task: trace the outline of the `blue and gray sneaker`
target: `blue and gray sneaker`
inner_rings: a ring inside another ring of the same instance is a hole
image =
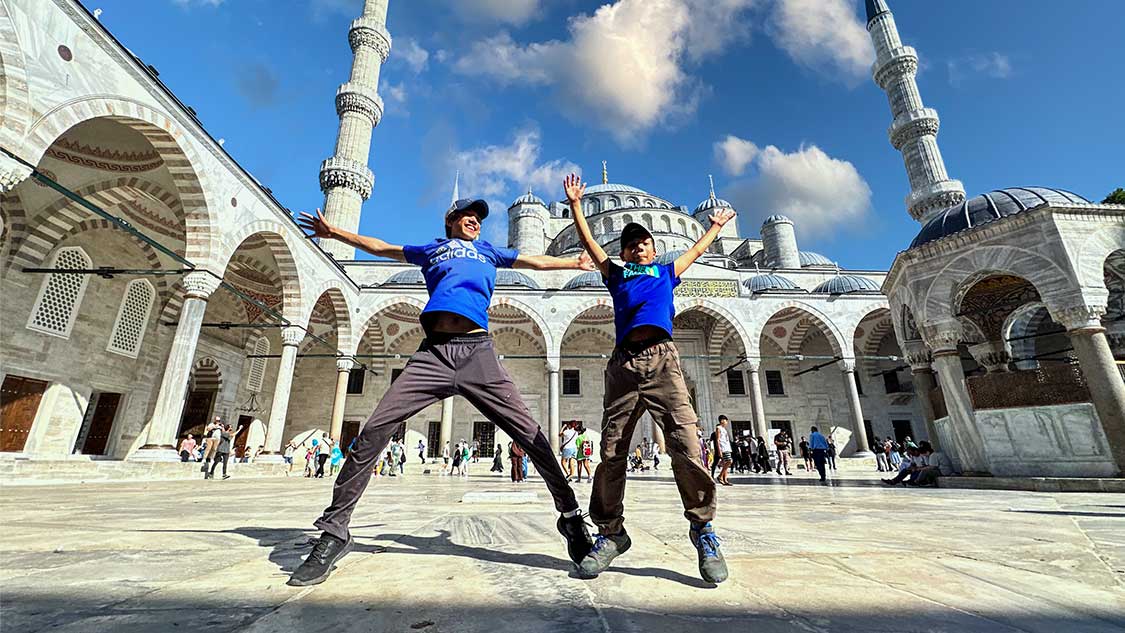
[[[728,570],[723,556],[720,550],[720,541],[713,528],[709,522],[704,524],[693,524],[689,532],[690,538],[698,553],[698,565],[701,576],[705,581],[716,584],[723,582],[728,578]]]
[[[578,566],[578,574],[584,578],[594,578],[609,567],[612,561],[618,556],[626,552],[631,546],[631,539],[623,529],[619,534],[610,536],[600,534],[596,536],[592,548]]]

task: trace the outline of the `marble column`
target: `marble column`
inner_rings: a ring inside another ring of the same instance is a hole
[[[1091,398],[1119,471],[1125,471],[1125,383],[1118,369],[1100,319],[1105,312],[1105,308],[1085,306],[1081,308],[1070,308],[1061,312],[1056,319],[1065,326],[1087,384]]]
[[[440,457],[445,446],[452,442],[454,409],[454,397],[450,396],[442,400],[441,407],[441,417],[439,437],[439,445],[434,453]]]
[[[851,457],[870,457],[874,456],[870,448],[869,440],[867,436],[858,389],[855,377],[856,363],[855,359],[845,359],[840,361],[840,365],[846,392],[848,398],[850,415],[853,428],[856,448]],[[795,429],[795,434],[800,435],[801,430]]]
[[[561,428],[560,413],[560,377],[558,367],[548,367],[548,392],[549,397],[548,410],[548,420],[549,426],[547,433],[553,451],[558,455]]]
[[[752,421],[755,436],[764,438],[768,440],[769,436],[768,431],[768,426],[764,409],[764,400],[761,383],[760,372],[760,361],[749,361],[746,363],[748,370],[750,385],[750,391],[752,411]]]
[[[190,376],[208,299],[220,284],[220,278],[206,271],[193,271],[186,274],[182,281],[185,291],[185,298],[180,312],[178,324],[164,370],[152,415],[149,421],[146,443],[128,458],[135,461],[176,461],[180,459],[175,448]]]
[[[909,341],[906,345],[906,359],[911,367],[915,397],[919,400],[922,411],[923,419],[929,441],[936,451],[943,451],[935,423],[935,414],[931,397],[931,393],[937,386],[936,379],[932,366],[932,354],[922,341]]]
[[[342,435],[342,428],[347,392],[347,387],[351,369],[355,363],[349,359],[338,359],[336,363],[337,373],[335,395],[332,408],[330,434],[331,438],[338,443]]]
[[[960,329],[951,328],[935,330],[931,327],[926,342],[933,352],[933,363],[943,395],[954,445],[952,448],[961,463],[962,470],[980,473],[989,472],[983,439],[977,426],[973,407],[966,383],[959,350]]]
[[[304,329],[296,326],[287,326],[282,329],[282,349],[269,420],[265,448],[263,455],[269,456],[268,461],[280,460],[280,452],[290,398],[290,394],[298,347],[306,334]]]

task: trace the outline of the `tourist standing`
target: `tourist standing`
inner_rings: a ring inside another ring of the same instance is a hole
[[[322,434],[316,445],[316,469],[315,478],[324,478],[324,467],[330,458],[331,452],[331,444],[327,436]]]
[[[469,477],[469,472],[470,460],[472,452],[471,445],[467,442],[463,440],[462,443],[462,453],[461,470],[460,475],[463,477]]]
[[[756,453],[757,457],[757,468],[759,468],[761,473],[768,473],[772,470],[771,467],[768,448],[764,438],[762,436],[758,436],[757,441]]]
[[[592,482],[592,476],[589,464],[592,456],[592,449],[593,445],[587,434],[587,430],[580,421],[578,424],[578,435],[576,440],[577,452],[577,481],[581,483],[583,471],[585,472],[587,482]]]
[[[215,468],[222,462],[222,479],[225,480],[231,478],[227,471],[227,466],[232,445],[232,441],[238,432],[232,433],[230,425],[227,424],[220,427],[219,438],[214,459],[208,472],[204,479],[213,479]]]
[[[206,473],[209,472],[210,463],[217,452],[218,445],[220,441],[223,428],[220,417],[216,416],[212,422],[206,427],[204,432],[205,436],[203,443],[204,448],[202,472]]]
[[[450,462],[451,456],[449,443],[447,440],[442,447],[442,462],[441,475],[449,475]]]
[[[425,453],[426,445],[422,439],[419,439],[417,449],[419,460],[422,464],[425,464]]]
[[[792,475],[789,469],[789,460],[791,449],[791,440],[785,431],[780,431],[775,438],[774,442],[777,455],[777,474],[782,475],[784,470],[784,475]]]
[[[826,481],[826,461],[829,448],[829,444],[827,440],[818,430],[815,425],[810,428],[810,434],[808,444],[811,456],[822,483]]]
[[[452,465],[450,474],[459,476],[461,473],[462,449],[461,442],[458,442],[453,448]]]
[[[294,456],[296,449],[296,447],[292,440],[285,447],[283,455],[283,460],[287,466],[286,475],[289,476],[293,467]]]
[[[717,446],[720,465],[720,470],[718,478],[718,482],[722,485],[729,486],[733,485],[728,478],[728,474],[732,461],[732,451],[731,438],[729,428],[729,419],[725,416],[720,416],[716,430]]]
[[[518,444],[509,442],[508,452],[511,468],[510,476],[513,483],[522,483],[525,479],[525,474],[523,464],[525,454]]]
[[[490,472],[498,472],[502,473],[504,469],[503,466],[503,449],[501,444],[497,444],[495,448],[492,467],[490,468]]]
[[[837,451],[837,447],[833,436],[829,435],[827,439],[828,443],[828,450],[827,454],[828,466],[830,470],[835,471],[837,470],[836,463]]]
[[[696,440],[697,420],[681,367],[679,354],[672,339],[672,323],[675,311],[673,292],[684,272],[707,250],[722,228],[735,215],[731,209],[718,210],[710,216],[710,227],[694,245],[669,264],[656,263],[655,245],[651,232],[639,223],[625,224],[618,240],[623,266],[612,261],[594,238],[583,214],[582,200],[586,187],[576,175],[567,176],[564,186],[579,239],[596,264],[611,295],[614,305],[616,346],[606,368],[601,446],[602,461],[596,469],[589,515],[600,530],[593,547],[580,565],[580,575],[591,578],[608,568],[613,559],[632,545],[624,526],[624,497],[629,441],[642,409],[648,411],[667,437],[673,473],[690,526],[689,537],[697,552],[699,571],[704,580],[715,583],[724,581],[729,574],[711,523],[716,511],[715,484],[700,461]]]
[[[562,429],[559,434],[560,440],[560,464],[565,475],[569,482],[573,478],[576,464],[577,450],[577,444],[576,442],[578,434],[573,421],[566,421]]]
[[[799,451],[803,461],[803,466],[806,471],[811,473],[814,465],[810,448],[809,443],[804,436],[801,436],[799,444]]]

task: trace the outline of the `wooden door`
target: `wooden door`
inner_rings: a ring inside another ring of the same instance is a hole
[[[10,375],[4,379],[0,392],[0,452],[19,452],[23,451],[37,413],[43,394],[48,386],[48,382]]]
[[[177,439],[177,448],[179,439],[189,433],[193,434],[197,437],[201,437],[207,424],[214,398],[217,392],[213,391],[192,391],[185,402],[184,412]]]
[[[104,455],[106,450],[122,394],[101,392],[98,397],[81,453],[91,455]]]
[[[235,426],[236,431],[241,427],[242,431],[238,433],[235,439],[234,452],[234,456],[240,459],[245,456],[247,443],[250,432],[250,425],[253,421],[253,417],[248,415],[240,415]]]
[[[340,441],[338,445],[346,456],[352,440],[357,437],[359,433],[362,422],[354,419],[350,421],[344,421],[342,429]]]

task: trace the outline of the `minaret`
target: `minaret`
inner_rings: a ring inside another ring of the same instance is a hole
[[[902,153],[912,190],[906,199],[907,209],[913,218],[921,222],[927,221],[939,210],[965,200],[965,192],[961,182],[949,178],[936,138],[940,123],[937,111],[924,107],[915,79],[918,67],[918,59],[915,49],[902,45],[893,16],[884,0],[865,0],[868,30],[876,52],[876,60],[873,66],[873,78],[876,84],[887,93],[894,120],[888,131],[891,144]]]
[[[334,156],[322,162],[320,173],[320,187],[325,194],[324,215],[329,222],[353,233],[358,229],[362,202],[370,197],[374,183],[374,175],[367,165],[373,128],[378,124],[383,113],[383,103],[377,92],[381,66],[387,60],[391,46],[391,37],[385,28],[388,0],[365,0],[363,15],[352,22],[349,32],[349,43],[353,53],[353,63],[349,81],[338,87],[335,102],[340,122]],[[350,260],[355,258],[355,249],[332,239],[321,244],[323,249],[338,260]]]

